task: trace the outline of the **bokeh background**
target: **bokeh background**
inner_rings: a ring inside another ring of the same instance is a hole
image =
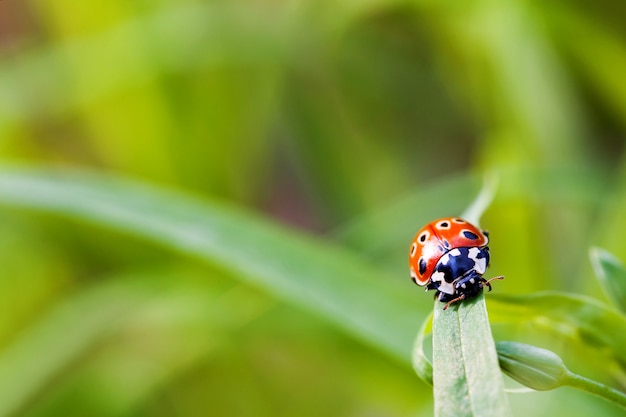
[[[178,0],[115,0],[84,2],[61,0],[0,0],[0,144],[2,163],[100,172],[191,195],[258,216],[349,251],[373,267],[384,269],[390,283],[415,296],[415,330],[432,306],[430,298],[409,282],[405,259],[408,242],[421,225],[435,217],[459,214],[479,190],[482,173],[493,172],[499,177],[499,192],[481,222],[492,233],[492,273],[506,275],[493,292],[525,294],[541,290],[560,290],[604,298],[588,261],[589,246],[600,245],[626,261],[626,167],[624,157],[626,122],[626,3],[608,0],[591,2],[374,0]],[[298,303],[239,280],[229,269],[174,252],[129,233],[54,214],[2,207],[0,225],[0,347],[0,414],[20,416],[432,416],[432,390],[414,375],[408,360],[387,354]],[[555,392],[510,396],[517,415],[556,415],[565,408],[567,415],[620,415],[621,411],[587,395],[564,388]],[[68,356],[51,364],[44,379],[33,377],[41,368],[14,373],[12,357],[53,357]],[[111,325],[93,341],[89,331]]]

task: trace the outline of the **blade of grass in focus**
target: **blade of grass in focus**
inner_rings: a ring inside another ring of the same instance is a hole
[[[444,311],[440,302],[436,301],[433,323],[433,381],[435,401],[435,416],[440,417],[511,416],[507,398],[487,315],[483,293],[477,297],[453,306]]]
[[[457,303],[445,311],[442,303],[435,301],[433,321],[433,380],[435,403],[435,415],[439,417],[478,416],[510,416],[511,414],[499,366],[486,308],[483,291],[477,297]],[[495,174],[485,176],[482,190],[461,216],[474,224],[478,225],[480,218],[493,199],[497,190],[497,178]],[[422,361],[426,369],[428,364]]]

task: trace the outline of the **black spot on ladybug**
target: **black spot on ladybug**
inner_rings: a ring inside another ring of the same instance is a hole
[[[443,239],[443,243],[445,247],[446,248],[450,248],[450,243],[445,239]]]
[[[447,221],[444,221],[440,222],[436,225],[438,229],[449,229],[450,227],[450,223]]]
[[[423,275],[425,273],[427,265],[425,260],[423,259],[425,258],[420,258],[419,261],[419,271],[420,275]]]
[[[455,218],[451,220],[456,223],[461,224],[467,223],[462,219],[458,218]]]
[[[426,240],[428,236],[428,234],[427,233],[423,233],[419,236],[418,240],[422,243],[424,243]]]
[[[443,246],[439,245],[438,244],[438,249],[440,252],[444,252],[444,250]]]
[[[470,231],[466,230],[463,230],[462,233],[463,236],[471,240],[477,240],[478,238],[478,236],[474,233]]]
[[[416,252],[417,246],[416,242],[415,244],[414,242],[411,248],[411,251],[410,256],[413,257],[414,257]]]

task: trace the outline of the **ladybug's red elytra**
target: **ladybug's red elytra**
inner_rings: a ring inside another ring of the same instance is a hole
[[[501,275],[487,280],[482,276],[488,267],[490,258],[489,249],[487,245],[489,240],[487,232],[458,217],[447,217],[430,222],[419,231],[414,238],[409,249],[409,265],[411,279],[418,285],[426,287],[426,291],[434,289],[439,300],[445,303],[444,310],[454,303],[478,295],[486,285],[491,292],[491,281],[505,278]]]

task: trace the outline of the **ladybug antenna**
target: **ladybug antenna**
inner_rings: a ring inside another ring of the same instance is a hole
[[[452,300],[445,304],[445,305],[443,308],[443,310],[445,310],[452,304],[456,302],[461,301],[466,298],[465,294],[461,294],[460,296]]]
[[[489,289],[490,292],[492,289],[492,288],[490,283],[495,280],[503,280],[504,278],[504,276],[497,276],[495,277],[494,277],[484,281],[483,286],[487,286]]]

